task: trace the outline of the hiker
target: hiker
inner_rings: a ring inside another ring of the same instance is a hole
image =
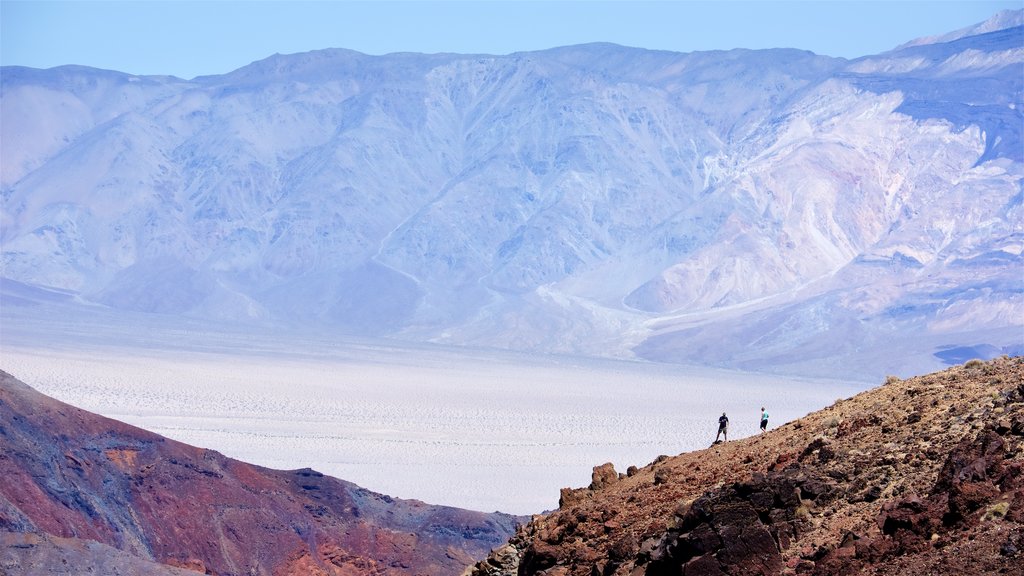
[[[727,431],[729,421],[724,411],[719,419],[719,426],[718,433],[716,436],[715,443],[719,443],[718,436],[723,436],[725,441],[727,441]]]
[[[765,432],[767,427],[768,423],[769,416],[764,407],[761,407],[761,414],[760,429],[761,433]]]

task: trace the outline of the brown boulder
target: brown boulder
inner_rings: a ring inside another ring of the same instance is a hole
[[[941,470],[937,481],[932,491],[933,496],[948,498],[945,523],[950,524],[966,519],[970,514],[991,500],[1001,492],[997,485],[1002,479],[1004,454],[1006,450],[1006,444],[1002,437],[992,431],[982,431],[974,440],[965,439],[949,455]]]
[[[540,540],[534,540],[525,550],[520,562],[519,571],[523,574],[534,574],[552,567],[556,565],[560,559],[561,548],[556,545]]]
[[[619,475],[615,470],[613,464],[609,462],[598,466],[594,467],[592,473],[592,481],[588,489],[595,491],[603,489],[619,481]]]

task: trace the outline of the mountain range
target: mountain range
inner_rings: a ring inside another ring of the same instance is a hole
[[[84,308],[276,327],[319,326],[337,333],[533,351],[653,360],[819,375],[870,365],[864,379],[923,371],[969,358],[1020,352],[1024,343],[1023,179],[1024,35],[1022,12],[1012,10],[975,27],[850,61],[791,49],[672,53],[598,43],[502,56],[404,53],[373,57],[340,48],[270,57],[226,74],[184,79],[66,66],[44,70],[7,66],[0,70],[0,175],[3,308],[11,309],[60,297]]]

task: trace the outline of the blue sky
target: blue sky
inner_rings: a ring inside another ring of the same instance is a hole
[[[597,41],[647,48],[685,52],[717,49],[790,47],[850,58],[881,52],[918,37],[942,34],[980,22],[1001,10],[1024,8],[1024,0],[1006,1],[971,0],[850,1],[834,0],[771,1],[767,0],[682,1],[458,1],[298,1],[172,0],[98,1],[0,0],[0,64],[46,68],[64,64],[79,64],[137,74],[168,74],[184,78],[228,72],[275,53],[293,53],[332,47],[347,48],[371,54],[398,52],[445,52],[503,54]]]

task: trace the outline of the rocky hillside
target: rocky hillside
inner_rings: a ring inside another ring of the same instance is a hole
[[[521,528],[512,541],[466,573],[475,576],[604,576],[838,574],[906,575],[915,574],[1024,574],[1024,358],[1004,357],[987,362],[974,361],[941,372],[902,381],[892,377],[882,386],[758,436],[714,445],[701,451],[657,459],[654,463],[619,474],[608,465],[595,467],[591,487],[563,490],[560,509]]]
[[[360,576],[455,574],[508,539],[519,519],[499,513],[487,514],[391,498],[311,470],[278,471],[243,463],[209,450],[192,447],[73,407],[46,397],[0,370],[0,532],[0,574],[207,574]]]

